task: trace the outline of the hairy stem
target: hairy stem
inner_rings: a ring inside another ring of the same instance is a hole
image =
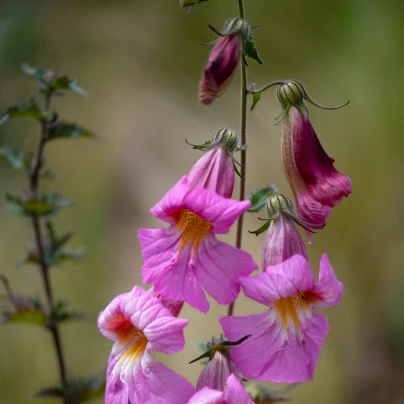
[[[240,127],[241,143],[242,145],[246,144],[246,123],[248,86],[247,81],[247,69],[244,60],[244,56],[241,59],[241,77],[240,102],[241,106],[240,117]],[[241,158],[240,181],[239,200],[241,201],[245,199],[246,171],[246,150],[241,150]],[[242,241],[243,221],[244,215],[241,215],[238,220],[237,224],[236,239],[236,247],[241,249]],[[238,0],[239,12],[240,18],[244,19],[244,7],[243,0]],[[232,316],[233,314],[235,302],[233,302],[228,307],[227,315]],[[244,48],[242,51],[242,55],[244,55]]]
[[[44,286],[47,305],[46,306],[49,317],[54,304],[52,288],[49,276],[49,267],[45,253],[45,246],[43,234],[41,228],[41,220],[39,216],[34,214],[32,217],[32,221],[35,243],[38,256],[39,265]],[[38,193],[40,172],[42,165],[43,154],[48,134],[48,122],[42,122],[42,127],[41,136],[30,173],[30,192],[33,199],[38,198]],[[66,385],[67,379],[67,374],[59,330],[57,324],[50,321],[48,326],[51,333],[57,358],[60,379],[62,386]],[[47,93],[45,100],[45,114],[49,114],[50,106],[50,101],[51,95]],[[69,404],[69,400],[64,397],[64,403]]]

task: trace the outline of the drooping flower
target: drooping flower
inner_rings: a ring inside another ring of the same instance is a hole
[[[246,334],[253,334],[243,345],[231,347],[231,358],[245,378],[262,381],[267,380],[274,382],[303,382],[311,379],[324,341],[329,327],[325,316],[314,311],[314,309],[328,307],[338,304],[342,295],[343,285],[336,278],[327,256],[323,255],[320,265],[319,282],[315,283],[309,264],[305,258],[299,255],[295,255],[280,264],[266,268],[265,272],[254,277],[240,279],[245,295],[267,306],[268,310],[262,313],[236,317],[224,317],[220,320],[227,338],[234,340]]]
[[[215,45],[209,57],[207,65],[204,69],[202,78],[199,84],[199,95],[200,101],[204,104],[209,105],[218,97],[223,94],[228,87],[233,77],[241,56],[242,50],[242,42],[247,34],[249,29],[248,25],[241,19],[237,18],[227,22],[220,38]]]
[[[207,143],[206,145],[194,146],[194,148],[204,151],[206,154],[198,160],[192,168],[187,176],[188,181],[190,188],[204,188],[226,198],[231,198],[234,186],[234,162],[232,154],[237,148],[237,135],[228,128],[220,130],[213,136],[212,141]]]
[[[282,195],[278,195],[271,198],[267,205],[267,209],[270,219],[270,223],[269,228],[266,234],[263,249],[263,270],[269,266],[279,264],[290,258],[296,254],[300,255],[307,259],[307,252],[303,241],[300,234],[295,225],[294,221],[301,225],[303,225],[296,217],[293,212],[293,207],[290,199]]]
[[[304,99],[316,105],[308,96],[301,84],[293,80],[282,85],[278,90],[278,96],[281,102],[284,112],[282,124],[282,135],[281,144],[283,168],[296,199],[298,213],[302,220],[309,223],[325,226],[326,220],[334,206],[340,203],[342,197],[350,195],[352,189],[350,178],[334,169],[334,159],[328,156],[321,144],[308,117],[308,112],[303,102]]]
[[[159,352],[170,354],[180,351],[184,345],[183,329],[187,324],[189,320],[176,318],[162,305],[160,301],[136,285],[131,292],[122,294],[116,297],[98,317],[98,326],[101,333],[114,342],[108,365],[105,404],[127,404],[129,399],[131,404],[176,404],[188,401],[194,391],[192,385],[185,379],[152,357],[150,352]]]
[[[253,402],[246,391],[243,386],[234,374],[231,374],[228,378],[224,387],[223,391],[215,390],[208,387],[205,387],[195,393],[192,397],[187,404],[253,404]]]
[[[220,304],[229,304],[236,298],[240,290],[238,277],[249,274],[258,267],[250,255],[217,239],[214,234],[226,234],[234,222],[250,205],[249,201],[237,201],[225,198],[202,188],[191,188],[185,176],[177,184],[172,187],[158,204],[151,209],[151,214],[171,225],[167,228],[153,229],[139,229],[139,236],[144,262],[142,273],[144,284],[154,283],[154,292],[159,294],[165,299],[182,300],[203,312],[209,311],[209,304],[201,287]]]

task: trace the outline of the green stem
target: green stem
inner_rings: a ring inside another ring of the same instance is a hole
[[[261,93],[266,90],[276,85],[282,85],[286,83],[287,82],[279,81],[275,81],[267,84],[263,87],[259,89],[253,90],[248,90],[248,94],[254,94]]]
[[[34,214],[32,217],[32,223],[34,231],[34,236],[38,258],[42,279],[44,286],[47,305],[47,311],[49,317],[51,315],[54,304],[53,293],[49,276],[49,266],[46,258],[44,237],[41,228],[41,221],[39,216]],[[43,121],[42,126],[41,136],[30,174],[30,192],[33,199],[38,198],[38,193],[40,172],[42,165],[42,161],[44,150],[48,135],[48,123]],[[62,386],[67,385],[67,375],[59,329],[56,323],[50,321],[48,327],[51,333],[54,346],[57,358],[60,380]],[[47,94],[45,98],[45,114],[48,115],[50,111],[50,101],[51,95]],[[63,400],[64,404],[68,404],[71,402],[66,396]]]
[[[246,117],[247,113],[247,97],[248,93],[247,74],[246,66],[244,60],[244,57],[241,58],[241,88],[240,93],[241,113],[240,126],[241,144],[246,145],[246,125],[247,121]],[[241,201],[245,199],[246,173],[246,150],[241,150],[241,160],[240,181],[239,200]],[[236,239],[236,247],[241,249],[242,241],[243,219],[244,215],[241,215],[238,220],[237,224]],[[239,14],[240,18],[244,19],[244,7],[243,0],[238,0]],[[235,301],[228,306],[227,316],[233,316]],[[244,47],[241,54],[244,55]]]

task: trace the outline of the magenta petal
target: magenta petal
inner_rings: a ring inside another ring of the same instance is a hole
[[[168,316],[157,319],[146,327],[143,331],[149,342],[147,348],[148,351],[155,351],[170,354],[178,352],[183,349],[185,342],[183,332],[184,327],[188,324],[188,320],[175,318],[171,316]]]
[[[228,154],[226,149],[227,145],[221,145],[203,155],[192,168],[187,176],[190,188],[203,188],[212,192],[215,192],[219,195],[226,198],[231,198],[234,186],[234,170],[232,157]]]
[[[142,270],[142,277],[145,284],[156,282],[162,274],[166,272],[174,262],[173,258],[176,250],[178,249],[180,238],[180,233],[171,228],[153,229],[140,229],[138,233],[139,241],[141,245],[144,262]]]
[[[313,307],[321,308],[334,306],[339,303],[342,297],[343,289],[343,284],[337,280],[337,279],[326,254],[324,254],[321,259],[320,264],[319,281],[314,287],[312,291],[314,294],[321,298],[321,300],[316,301],[313,303]]]
[[[312,379],[315,366],[318,360],[319,354],[329,329],[325,316],[319,314],[315,314],[311,318],[306,319],[302,324],[302,328],[304,336],[304,342],[300,341],[295,334],[289,332],[287,344],[281,349],[276,352],[262,374],[255,379],[261,381],[268,380],[278,383],[284,382],[288,383],[308,381]],[[280,339],[277,344],[281,343]]]
[[[138,374],[138,380],[132,379],[142,401],[133,401],[130,396],[131,404],[171,404],[186,403],[194,393],[194,388],[187,380],[161,363],[155,360],[149,355],[145,354],[141,362],[142,374]]]
[[[223,404],[223,392],[222,392],[208,388],[209,387],[204,387],[204,388],[194,394],[188,402],[187,404]]]
[[[173,214],[183,209],[187,209],[204,219],[210,222],[213,227],[213,233],[225,234],[229,232],[231,226],[237,219],[237,218],[249,208],[251,204],[249,200],[239,202],[238,201],[222,197],[215,193],[201,188],[191,188],[188,184],[187,178],[183,177],[178,183],[171,188],[163,198],[151,211],[152,214],[160,219],[175,225]]]
[[[220,304],[228,304],[234,301],[240,290],[240,285],[238,280],[238,276],[249,275],[257,266],[250,255],[244,251],[231,246],[217,239],[213,235],[209,235],[200,244],[193,264],[198,277],[202,285],[209,295],[210,295]]]
[[[210,306],[201,287],[200,282],[194,270],[189,267],[192,246],[187,244],[175,258],[169,269],[163,273],[154,285],[154,291],[162,295],[165,299],[184,300],[193,307],[205,313],[208,311]]]
[[[245,389],[233,373],[227,380],[226,386],[224,392],[224,402],[227,404],[254,404]]]
[[[302,291],[308,291],[312,289],[314,285],[314,277],[311,271],[308,261],[303,257],[299,255],[295,255],[278,265],[270,266],[265,269],[265,273],[269,275],[270,281],[273,285],[268,294],[272,299],[276,290],[280,297],[290,297]]]
[[[128,391],[127,386],[123,383],[118,374],[114,377],[112,376],[112,372],[117,362],[119,361],[120,357],[113,354],[111,354],[109,358],[108,363],[106,382],[105,400],[105,404],[119,404],[128,402]]]

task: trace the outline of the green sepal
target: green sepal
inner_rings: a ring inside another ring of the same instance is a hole
[[[38,216],[42,216],[52,214],[59,210],[60,208],[73,206],[73,204],[60,193],[53,193],[48,195],[44,194],[38,199],[28,199],[24,200],[22,197],[9,194],[6,194],[6,199],[9,205],[9,209],[15,213],[23,214],[31,216],[35,215]]]
[[[268,219],[263,226],[262,226],[258,229],[254,231],[249,231],[249,233],[254,234],[257,236],[263,233],[268,230],[269,227],[271,223],[272,222]]]
[[[244,43],[244,55],[253,59],[262,65],[264,63],[263,62],[259,56],[255,44],[251,31],[250,32],[247,38]]]
[[[21,104],[11,107],[0,116],[0,126],[10,119],[18,117],[23,117],[33,119],[37,121],[41,121],[44,120],[44,116],[38,106],[34,100],[32,100],[28,103]]]
[[[275,185],[270,185],[264,188],[256,189],[249,198],[251,202],[251,207],[247,210],[250,212],[258,212],[264,210],[269,199],[274,196],[278,194],[279,191]]]
[[[63,76],[57,76],[56,72],[46,69],[40,68],[36,68],[32,67],[25,63],[21,67],[24,73],[25,73],[33,79],[34,79],[39,89],[44,93],[51,95],[57,95],[61,96],[64,95],[64,90],[68,90],[83,96],[86,97],[88,96],[87,92],[82,88],[79,85],[77,80],[72,79],[65,75]]]
[[[261,92],[259,93],[252,93],[253,102],[251,107],[250,110],[251,111],[253,110],[262,97],[263,93]],[[249,90],[251,91],[255,91],[256,89],[256,84],[254,83],[253,82],[250,86]]]
[[[47,140],[51,140],[59,138],[77,138],[81,137],[92,138],[98,137],[92,132],[78,125],[73,123],[60,122],[56,122],[49,127],[48,136]]]
[[[90,376],[90,377],[74,379],[69,381],[63,386],[53,386],[44,388],[40,390],[33,395],[34,398],[62,398],[69,399],[73,402],[77,403],[81,403],[89,401],[95,398],[103,396],[105,392],[106,381],[105,378],[105,371],[102,374]]]
[[[13,323],[27,323],[41,326],[46,327],[48,323],[48,319],[46,315],[43,311],[27,308],[26,309],[22,309],[10,312],[5,310],[0,312],[0,324]]]

